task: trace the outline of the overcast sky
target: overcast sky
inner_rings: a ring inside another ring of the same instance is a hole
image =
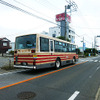
[[[48,22],[37,18],[16,10],[6,6],[0,3],[0,37],[6,37],[12,41],[13,43],[15,40],[15,38],[16,36],[30,33],[39,33],[43,31],[49,32],[49,27],[52,27],[57,25]],[[78,46],[82,46],[82,38],[84,37],[86,44],[87,47],[91,47],[92,46],[92,42],[94,42],[94,36],[99,35],[100,35],[100,14],[100,0],[74,0],[76,3],[78,7],[77,12],[73,12],[71,17],[72,19],[72,28],[74,28],[77,35],[76,34],[75,40],[76,38],[76,43]],[[16,6],[21,8],[38,16],[53,22],[56,23],[55,20],[55,15],[60,13],[64,12],[64,6],[68,4],[66,1],[67,0],[3,0],[5,1]]]

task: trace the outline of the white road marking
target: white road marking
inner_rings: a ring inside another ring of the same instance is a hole
[[[89,76],[89,78],[92,78],[92,76]]]
[[[99,60],[94,60],[94,62],[97,62]]]
[[[100,66],[98,68],[97,66],[96,72],[100,67]]]
[[[94,60],[89,60],[91,62]]]
[[[85,60],[80,60],[83,61]]]
[[[23,70],[19,71],[9,72],[1,74],[0,75],[0,76],[4,75],[13,74],[20,72],[23,72],[27,70]]]
[[[80,92],[79,91],[75,91],[73,94],[68,100],[74,100]]]
[[[88,77],[90,78],[94,77],[93,76],[97,71],[98,70],[100,69],[100,65],[99,67],[97,67],[93,74]]]
[[[100,89],[100,85],[96,95],[95,100],[99,100]]]

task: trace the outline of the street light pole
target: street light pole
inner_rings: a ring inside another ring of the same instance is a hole
[[[84,36],[83,38],[83,57],[84,55]]]

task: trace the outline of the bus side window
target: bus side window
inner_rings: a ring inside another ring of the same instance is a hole
[[[59,46],[59,42],[58,41],[54,41],[54,44],[55,52],[58,52]]]
[[[62,51],[65,52],[67,51],[66,44],[64,42],[63,45]]]
[[[76,52],[76,46],[74,45],[72,45],[72,52]]]
[[[69,45],[70,44],[66,43],[66,50],[67,48],[66,52],[69,52]]]
[[[40,38],[40,51],[47,52],[49,51],[49,39],[41,37]]]
[[[72,46],[73,45],[69,44],[69,52],[73,51],[72,50]]]
[[[62,42],[59,42],[59,52],[60,52],[64,51],[61,49],[63,49],[62,46]]]

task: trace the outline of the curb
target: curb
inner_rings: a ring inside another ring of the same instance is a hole
[[[100,85],[96,95],[95,100],[100,100]]]

